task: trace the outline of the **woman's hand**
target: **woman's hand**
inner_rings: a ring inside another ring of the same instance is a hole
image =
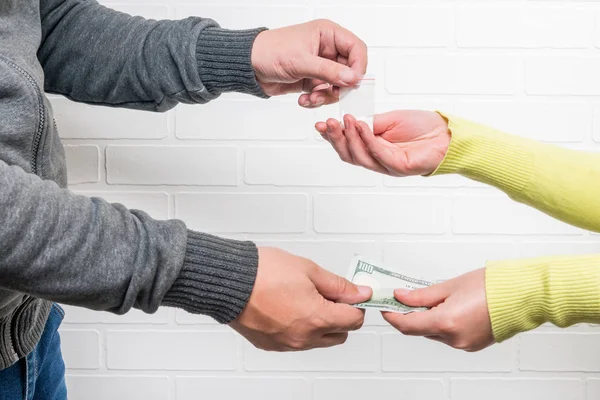
[[[401,110],[378,115],[374,118],[374,133],[370,130],[367,124],[361,121],[357,122],[353,116],[348,115],[344,117],[345,131],[337,120],[331,118],[326,122],[320,122],[316,124],[316,128],[326,140],[330,142],[342,160],[348,163],[361,166],[374,171],[395,176],[428,175],[435,171],[444,158],[450,142],[450,136],[446,119],[434,112]]]
[[[431,307],[428,311],[409,314],[405,315],[392,313],[383,313],[384,319],[405,335],[421,336],[444,343],[454,348],[472,352],[481,350],[495,343],[488,310],[485,289],[485,269],[480,269],[442,283],[425,288],[411,291],[396,290],[395,295],[396,299],[402,303],[411,306],[418,306]]]

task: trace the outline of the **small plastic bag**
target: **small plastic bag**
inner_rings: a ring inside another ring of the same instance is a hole
[[[354,116],[357,121],[364,121],[373,131],[373,120],[375,112],[375,87],[376,81],[374,76],[366,75],[359,82],[356,86],[341,88],[339,104],[340,112],[340,120],[343,127],[343,117],[347,114]]]

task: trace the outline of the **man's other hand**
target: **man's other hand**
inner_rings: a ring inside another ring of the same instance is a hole
[[[274,248],[260,248],[258,272],[254,288],[246,308],[230,326],[241,334],[258,348],[273,351],[295,351],[339,345],[346,341],[349,331],[359,330],[364,321],[364,311],[349,305],[367,301],[373,293],[370,288],[356,286],[345,279],[327,271],[311,261]]]

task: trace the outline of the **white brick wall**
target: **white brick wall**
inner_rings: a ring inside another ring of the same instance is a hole
[[[338,115],[336,106],[317,110],[300,110],[292,96],[266,102],[233,93],[205,106],[182,106],[168,113],[159,114],[77,105],[59,97],[52,100],[60,131],[66,145],[70,183],[75,192],[140,209],[159,219],[181,218],[193,229],[255,240],[258,244],[276,246],[312,259],[340,275],[355,252],[399,266],[408,273],[448,278],[482,266],[488,260],[556,254],[600,253],[600,237],[556,222],[543,214],[514,203],[493,189],[457,176],[404,179],[385,177],[344,165],[312,129],[315,120]],[[150,316],[136,310],[123,317],[69,307],[61,333],[71,399],[190,400],[200,398],[223,399],[308,400],[384,398],[436,400],[514,399],[523,400],[590,400],[600,398],[600,330],[586,324],[565,330],[547,326],[476,354],[458,352],[434,342],[397,335],[377,313],[368,313],[365,327],[340,348],[289,354],[270,354],[255,349],[236,334],[208,318],[165,308]],[[370,46],[370,71],[378,77],[376,109],[381,112],[402,108],[441,109],[527,137],[580,149],[597,149],[600,138],[600,2],[556,0],[263,0],[258,3],[238,0],[102,0],[118,10],[154,18],[177,18],[195,14],[214,18],[226,27],[282,26],[322,17],[335,20],[360,34]]]

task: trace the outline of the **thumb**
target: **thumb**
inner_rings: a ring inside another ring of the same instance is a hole
[[[308,276],[314,284],[316,288],[323,297],[329,300],[349,304],[355,304],[367,301],[372,297],[372,289],[368,287],[356,285],[347,280],[320,267],[318,267]]]
[[[360,77],[358,73],[346,65],[321,57],[315,56],[311,56],[299,61],[299,65],[296,65],[297,79],[306,79],[306,78],[322,80],[332,85],[337,86],[346,87],[355,85],[358,81]]]
[[[434,307],[444,302],[449,295],[449,291],[443,283],[437,285],[433,285],[429,287],[412,290],[400,289],[396,289],[394,292],[395,298],[401,303],[411,307]]]

